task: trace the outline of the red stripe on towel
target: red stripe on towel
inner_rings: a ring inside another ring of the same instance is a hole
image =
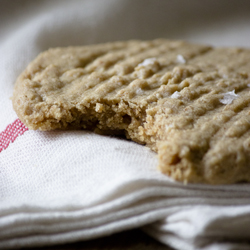
[[[7,126],[5,130],[0,133],[0,152],[8,147],[11,142],[13,143],[17,137],[21,135],[26,131],[29,129],[18,119],[15,120],[15,121]]]

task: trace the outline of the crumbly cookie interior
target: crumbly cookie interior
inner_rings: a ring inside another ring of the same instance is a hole
[[[250,51],[246,49],[232,48],[212,48],[208,46],[186,43],[182,41],[156,40],[152,41],[137,41],[119,42],[88,46],[51,49],[39,55],[27,68],[17,80],[15,87],[13,99],[13,106],[19,117],[30,129],[50,130],[55,129],[89,129],[97,133],[114,135],[125,134],[127,138],[148,146],[159,154],[159,166],[162,172],[179,181],[186,182],[199,182],[215,184],[221,184],[250,181],[250,120],[249,116],[250,88]]]

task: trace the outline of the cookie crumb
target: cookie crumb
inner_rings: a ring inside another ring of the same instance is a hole
[[[96,106],[95,111],[99,113],[103,112],[104,110],[104,105],[100,103],[97,103]]]

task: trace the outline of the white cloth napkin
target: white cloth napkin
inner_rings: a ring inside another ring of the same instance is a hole
[[[157,169],[157,159],[155,154],[145,147],[132,142],[112,137],[96,135],[86,131],[61,131],[43,132],[26,130],[18,120],[11,103],[12,90],[16,78],[31,60],[40,52],[50,47],[85,44],[133,38],[148,39],[160,37],[181,38],[218,45],[233,45],[248,46],[250,37],[249,21],[250,23],[249,1],[188,1],[132,0],[46,1],[24,1],[0,1],[0,178],[0,249],[41,246],[90,239],[141,226],[148,233],[160,241],[177,249],[183,250],[196,249],[209,250],[250,249],[250,184],[220,186],[194,185],[177,183],[162,175]]]

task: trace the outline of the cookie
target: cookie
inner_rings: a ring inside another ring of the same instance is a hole
[[[238,48],[216,48],[179,41],[159,39],[151,41],[137,41],[117,42],[87,46],[60,48],[51,49],[41,54],[33,61],[19,77],[16,82],[13,97],[13,106],[17,114],[23,123],[31,129],[49,130],[56,129],[86,129],[105,134],[125,134],[127,138],[139,143],[146,145],[159,154],[159,167],[162,172],[176,180],[184,182],[218,184],[225,184],[250,181],[250,50]]]

